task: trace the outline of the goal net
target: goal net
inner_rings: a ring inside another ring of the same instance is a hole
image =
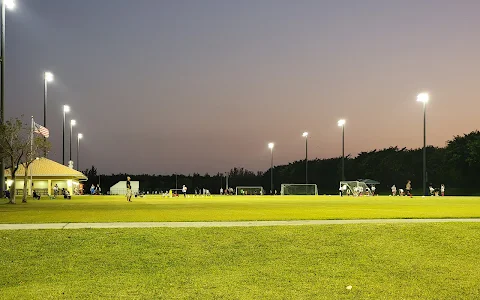
[[[236,189],[236,195],[264,195],[264,191],[263,187],[259,186],[237,186]]]
[[[318,191],[317,186],[316,184],[282,184],[281,187],[281,195],[318,195]]]
[[[372,193],[370,189],[364,182],[358,181],[341,181],[340,184],[340,190],[342,191],[344,190],[347,195],[351,195],[355,196],[366,195],[370,196]],[[343,189],[341,188],[344,187]]]

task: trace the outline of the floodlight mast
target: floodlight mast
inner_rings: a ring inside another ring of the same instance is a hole
[[[0,55],[1,59],[0,78],[0,121],[3,126],[4,122],[5,114],[4,108],[5,96],[5,43],[5,32],[6,26],[5,17],[6,9],[13,10],[15,7],[15,2],[12,0],[1,0],[1,30],[1,38]],[[0,161],[0,185],[2,192],[5,187],[5,166],[3,158]]]
[[[69,113],[70,111],[70,107],[67,105],[63,105],[63,120],[62,137],[62,162],[64,166],[65,164],[65,133],[66,113]]]
[[[77,125],[76,124],[76,120],[71,120],[70,123],[70,151],[69,160],[72,161],[72,142],[73,130],[73,126]]]
[[[342,127],[342,179],[344,182],[345,178],[345,126],[346,122],[345,119],[342,119],[338,121],[338,126],[341,127]]]
[[[305,184],[308,184],[308,137],[309,133],[308,132],[304,132],[302,135],[305,139]]]
[[[424,124],[423,133],[423,195],[427,196],[427,192],[426,183],[427,179],[426,158],[426,106],[429,100],[429,94],[425,92],[424,92],[417,95],[417,101],[423,103]]]
[[[79,158],[80,141],[83,137],[83,134],[82,133],[78,133],[77,138],[77,170],[80,171]]]
[[[273,155],[274,143],[272,142],[271,141],[268,145],[268,147],[271,151],[271,171],[270,169],[271,175],[271,188],[270,193],[271,195],[274,194],[273,173],[274,168],[273,159]]]

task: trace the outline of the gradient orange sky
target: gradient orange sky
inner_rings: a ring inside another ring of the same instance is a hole
[[[55,74],[55,82],[49,86],[48,122],[53,146],[51,157],[61,162],[62,104],[69,104],[78,125],[75,131],[85,134],[81,146],[81,169],[94,164],[100,172],[153,173],[157,174],[223,172],[235,167],[244,167],[251,170],[267,170],[270,164],[269,141],[275,142],[275,164],[283,164],[304,158],[304,131],[310,132],[309,157],[327,158],[341,155],[341,130],[337,126],[338,119],[346,118],[346,152],[354,155],[360,152],[392,146],[417,148],[422,146],[423,123],[422,104],[415,102],[418,92],[430,92],[428,108],[428,145],[442,146],[455,135],[466,133],[479,128],[480,41],[478,37],[480,1],[411,0],[401,1],[366,0],[362,1],[225,1],[91,0],[73,1],[51,0],[18,0],[17,10],[7,14],[6,116],[33,115],[43,123],[43,97],[42,72],[47,69]]]

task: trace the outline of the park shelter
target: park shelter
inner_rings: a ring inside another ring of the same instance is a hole
[[[75,190],[78,190],[82,181],[86,181],[88,178],[83,173],[46,158],[38,158],[29,166],[28,175],[28,182],[30,183],[30,174],[32,179],[32,183],[27,185],[29,195],[32,195],[32,189],[43,195],[53,195],[53,186],[57,185],[61,191],[63,188],[67,189],[72,196]],[[25,174],[25,170],[22,164],[16,172],[16,185],[17,193],[19,194],[23,193]],[[6,168],[5,173],[7,181],[7,186],[9,187],[13,184],[11,176],[10,170]]]

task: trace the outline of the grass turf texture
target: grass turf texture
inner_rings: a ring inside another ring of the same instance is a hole
[[[134,198],[132,203],[128,203],[123,196],[83,196],[68,200],[61,199],[53,200],[43,199],[39,201],[31,200],[26,204],[20,203],[14,205],[6,204],[5,199],[0,206],[0,223],[38,223],[61,222],[97,222],[176,221],[230,221],[275,220],[328,219],[361,219],[384,218],[469,218],[480,217],[480,197],[380,197],[360,197],[318,196],[297,196],[278,197],[264,196],[260,197],[248,196],[220,196],[209,198],[165,198],[152,196],[143,198]]]
[[[0,293],[3,299],[84,299],[97,298],[120,299],[124,298],[147,299],[364,299],[479,299],[480,254],[478,247],[480,224],[468,223],[441,224],[349,225],[282,227],[114,229],[0,231],[0,269],[4,271],[0,277]],[[354,286],[351,291],[345,290],[348,285]]]

